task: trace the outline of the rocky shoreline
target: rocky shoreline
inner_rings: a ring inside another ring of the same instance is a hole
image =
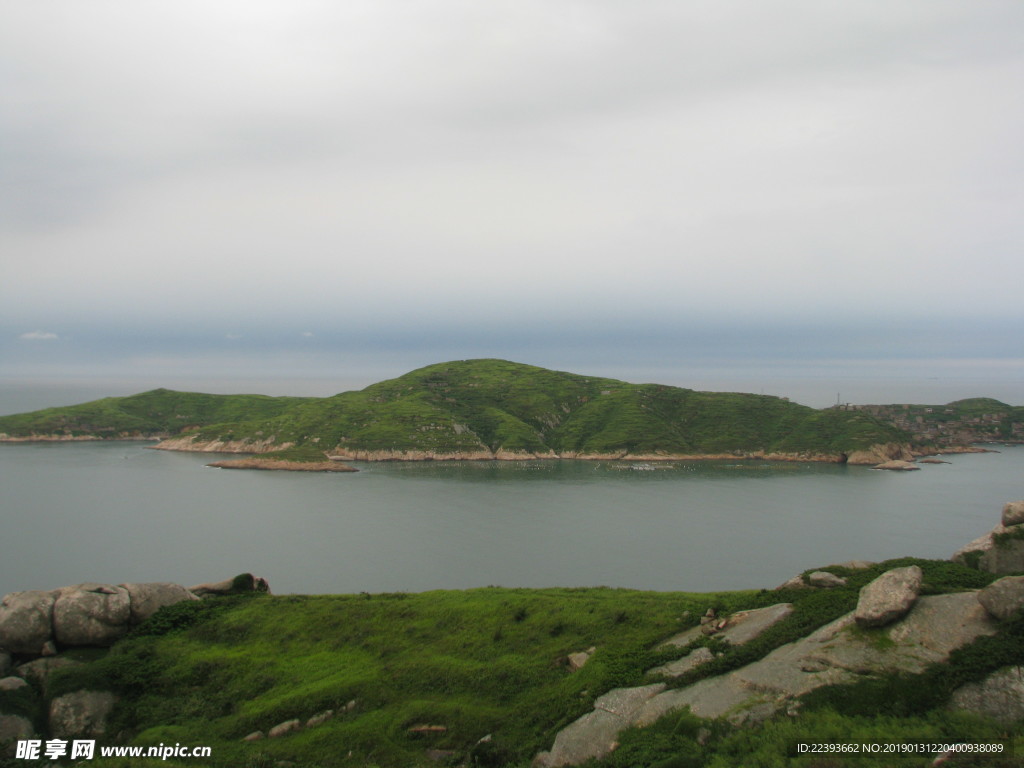
[[[664,461],[746,460],[759,461],[845,463],[853,465],[872,466],[891,461],[910,461],[915,457],[908,445],[899,443],[884,443],[848,453],[792,453],[757,451],[739,452],[670,454],[666,453],[632,453],[625,451],[611,453],[551,452],[541,453],[525,451],[492,450],[437,452],[395,449],[370,450],[337,448],[323,453],[330,462],[356,461],[374,462],[387,461],[519,461],[525,460]],[[280,452],[292,447],[292,443],[275,444],[272,437],[257,441],[199,441],[192,437],[182,436],[161,441],[153,449],[188,452],[208,452],[260,454]]]
[[[524,451],[492,450],[437,452],[395,449],[344,449],[339,446],[332,451],[324,451],[325,460],[306,461],[281,458],[260,458],[261,454],[279,453],[295,446],[292,442],[276,443],[273,436],[258,440],[197,440],[195,435],[162,436],[122,435],[115,437],[56,435],[36,435],[16,437],[0,434],[0,443],[108,441],[160,441],[151,447],[156,450],[188,452],[250,454],[247,458],[214,462],[209,465],[215,468],[318,472],[353,472],[358,470],[347,465],[345,461],[380,462],[561,460],[667,462],[676,461],[756,461],[833,463],[900,471],[921,469],[914,463],[918,458],[952,454],[987,453],[999,451],[976,445],[948,446],[932,451],[915,451],[904,443],[886,443],[847,453],[773,452],[762,451],[676,454],[662,453],[631,453],[624,451],[611,453],[553,452],[541,453]],[[949,463],[926,459],[920,463]]]

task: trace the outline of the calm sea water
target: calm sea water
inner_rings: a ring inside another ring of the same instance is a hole
[[[0,593],[83,582],[175,581],[189,585],[250,571],[267,579],[276,593],[314,593],[404,591],[487,586],[605,586],[696,591],[772,587],[805,568],[857,558],[875,560],[906,555],[943,558],[996,524],[1003,502],[1024,498],[1024,447],[1004,447],[997,453],[948,457],[952,464],[927,466],[917,473],[892,473],[825,464],[697,462],[661,466],[606,462],[417,463],[357,464],[360,473],[320,474],[219,470],[205,467],[211,456],[148,450],[145,443],[0,444],[0,519],[2,526]]]

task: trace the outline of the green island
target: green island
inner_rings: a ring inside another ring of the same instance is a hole
[[[18,757],[18,743],[81,739],[138,750],[209,747],[207,757],[155,752],[162,764],[176,768],[310,768],[466,766],[470,768],[724,768],[728,766],[826,768],[885,766],[1016,766],[1024,741],[1024,500],[1005,504],[1000,525],[947,560],[904,558],[878,563],[855,561],[809,569],[774,588],[708,593],[639,591],[613,588],[477,589],[385,594],[277,595],[250,573],[213,585],[94,584],[12,593],[0,600],[0,768],[52,765],[56,759]],[[939,406],[846,406],[817,410],[774,397],[706,392],[580,376],[492,359],[433,365],[367,388],[322,399],[154,392],[0,418],[5,440],[160,438],[171,449],[243,453],[312,470],[339,458],[382,459],[727,456],[835,461],[952,446],[980,435],[1014,442],[1021,410],[986,398]],[[81,764],[112,768],[152,765],[155,757],[97,755]],[[808,745],[854,745],[858,751],[807,752]],[[939,758],[949,744],[973,745],[975,751]]]
[[[501,360],[487,359],[449,362],[428,366],[360,390],[323,398],[271,397],[256,395],[218,395],[158,390],[71,406],[0,417],[0,441],[160,438],[159,449],[257,454],[271,461],[296,463],[353,460],[410,460],[560,458],[605,459],[762,458],[875,464],[952,443],[950,435],[968,440],[975,435],[964,429],[930,437],[897,406],[850,406],[816,409],[778,397],[740,393],[706,392],[655,384],[639,384],[562,372]],[[1017,438],[1023,410],[992,401],[981,401],[1001,419],[988,437]],[[942,407],[961,411],[960,405]]]

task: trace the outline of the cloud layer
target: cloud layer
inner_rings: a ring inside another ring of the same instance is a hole
[[[590,348],[594,361],[670,351],[730,358],[1024,358],[1012,329],[1022,326],[1024,131],[1024,5],[1011,1],[810,2],[644,3],[580,2],[285,2],[71,2],[7,4],[0,12],[0,244],[5,257],[0,292],[7,340],[60,337],[50,372],[77,355],[98,361],[215,355],[218,343],[242,345],[249,356],[284,347],[296,356],[434,349],[571,360]],[[42,364],[15,344],[0,342],[0,353],[26,370]],[[939,322],[943,337],[921,332]]]

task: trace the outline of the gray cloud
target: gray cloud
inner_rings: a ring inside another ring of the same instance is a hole
[[[127,347],[185,361],[204,333],[253,353],[280,328],[309,353],[337,341],[332,329],[350,329],[363,347],[426,349],[432,334],[452,341],[437,353],[499,350],[569,357],[603,339],[605,360],[657,342],[691,355],[716,346],[725,357],[833,357],[1021,359],[1021,346],[1002,329],[1020,324],[1024,107],[1014,96],[1024,75],[1024,5],[943,0],[754,3],[470,2],[271,2],[59,2],[7,4],[0,11],[0,238],[5,260],[0,295],[9,339],[29,328],[66,328],[115,360]],[[940,318],[952,319],[943,341],[907,328],[930,328]],[[126,317],[143,341],[125,342]]]

